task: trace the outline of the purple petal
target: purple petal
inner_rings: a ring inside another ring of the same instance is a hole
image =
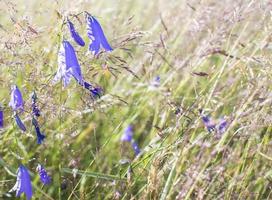
[[[36,133],[37,137],[37,143],[40,144],[41,144],[44,139],[45,139],[45,135],[41,133],[40,128],[38,122],[34,117],[32,120],[32,123],[35,128]]]
[[[228,124],[226,120],[227,119],[221,118],[218,126],[218,130],[220,134],[223,134],[226,130]]]
[[[42,165],[38,164],[37,169],[38,173],[39,171],[40,180],[42,183],[46,185],[51,183],[51,178],[46,171]]]
[[[75,29],[73,24],[69,19],[67,24],[68,24],[69,31],[70,29],[71,36],[74,40],[75,42],[81,46],[85,46],[85,42],[84,41]]]
[[[0,128],[3,128],[4,126],[4,113],[1,109],[0,107]]]
[[[86,17],[87,21],[87,34],[91,42],[89,46],[89,50],[93,52],[94,52],[95,56],[98,53],[101,46],[107,51],[111,51],[113,50],[112,48],[109,44],[106,38],[101,26],[97,20],[94,17],[87,13]]]
[[[133,138],[133,128],[130,124],[125,130],[121,138],[122,143],[123,142],[126,141],[127,142],[131,142]]]
[[[140,149],[137,143],[135,143],[137,142],[133,140],[131,143],[131,144],[136,156],[140,153]]]
[[[15,121],[17,125],[21,130],[25,132],[26,131],[26,127],[25,126],[21,120],[18,114],[16,113],[14,117],[15,119]]]
[[[12,107],[13,111],[17,111],[18,110],[23,111],[24,105],[24,103],[22,95],[19,89],[16,85],[13,85],[11,89],[11,99],[9,103],[9,106]]]
[[[11,190],[12,191],[16,191],[16,196],[18,197],[23,193],[25,193],[27,200],[29,200],[31,199],[33,194],[32,192],[32,188],[30,176],[28,171],[26,167],[22,165],[20,165],[20,166],[17,173],[17,177],[16,184],[14,186]]]

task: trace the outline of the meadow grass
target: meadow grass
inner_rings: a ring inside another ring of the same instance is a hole
[[[268,0],[226,0],[222,1],[212,0],[160,0],[156,1],[134,0],[99,0],[46,1],[0,0],[0,7],[0,100],[5,116],[5,126],[0,131],[0,196],[5,199],[14,199],[14,193],[8,193],[16,181],[16,170],[22,162],[31,173],[35,199],[211,199],[272,199],[272,71],[271,56],[272,50],[271,35],[272,31],[271,18],[272,3]],[[89,94],[74,81],[65,89],[60,83],[53,85],[51,81],[57,70],[57,53],[63,37],[69,40],[75,46],[85,79],[102,87],[105,95],[97,99],[90,98]],[[100,54],[98,59],[88,52],[88,45],[82,48],[78,47],[72,40],[67,29],[63,24],[65,17],[70,16],[84,40],[88,41],[83,11],[88,11],[99,20],[114,51]],[[16,83],[21,90],[25,101],[26,112],[21,116],[27,127],[27,133],[22,133],[15,124],[8,104],[10,99],[10,86]],[[39,105],[42,115],[39,121],[46,138],[42,145],[37,144],[34,130],[31,125],[31,94],[34,89],[37,93]],[[228,123],[226,131],[222,134],[207,131],[201,119],[199,109],[215,119],[225,116]],[[133,125],[134,137],[142,152],[136,157],[129,144],[119,141],[127,125]],[[38,163],[42,163],[52,178],[52,184],[44,186],[40,183],[36,168]],[[159,86],[154,85],[155,76],[161,77]]]

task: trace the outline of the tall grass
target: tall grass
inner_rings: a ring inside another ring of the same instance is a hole
[[[15,173],[20,163],[25,164],[31,172],[35,198],[40,199],[235,199],[272,199],[272,142],[272,118],[271,11],[272,5],[269,0],[218,1],[214,0],[169,0],[147,1],[143,0],[57,1],[18,1],[1,0],[0,5],[0,84],[0,102],[4,108],[5,118],[5,128],[0,130],[0,197],[7,198],[15,195],[8,192],[16,182]],[[72,19],[86,42],[87,38],[83,11],[88,11],[101,22],[105,33],[114,49],[112,53],[102,53],[97,60],[91,53],[86,54],[88,47],[80,48],[75,45],[84,76],[87,80],[103,87],[104,95],[99,99],[92,99],[75,81],[64,89],[61,84],[52,85],[51,81],[57,69],[57,54],[62,36],[69,38],[69,33],[63,22],[66,16],[80,14]],[[21,133],[14,123],[11,110],[8,106],[11,84],[16,84],[20,87],[26,102],[26,112],[22,117],[28,129],[26,134]],[[45,144],[37,145],[34,131],[31,127],[31,101],[30,94],[35,89],[42,114],[40,125],[46,136]],[[216,119],[226,116],[228,127],[224,134],[218,136],[215,132],[209,133],[205,128],[201,120],[199,108]],[[124,130],[130,123],[134,128],[134,137],[142,150],[136,158],[130,145],[120,142],[120,138]],[[38,163],[43,164],[52,177],[52,183],[48,186],[42,186],[35,170]],[[153,79],[159,75],[161,80],[159,87],[153,86]]]

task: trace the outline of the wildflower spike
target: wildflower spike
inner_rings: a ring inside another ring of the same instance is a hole
[[[100,47],[103,47],[105,51],[111,51],[113,50],[109,43],[108,42],[100,24],[99,23],[93,16],[86,12],[87,28],[87,34],[91,42],[89,46],[89,50],[95,54],[93,55],[97,55],[100,49]]]
[[[81,46],[85,46],[85,43],[81,36],[76,31],[72,22],[68,19],[67,18],[67,23],[71,36],[77,44]]]
[[[50,184],[51,182],[51,178],[46,171],[42,165],[38,164],[37,168],[36,168],[38,172],[40,177],[40,181],[45,185]]]
[[[29,173],[27,169],[24,165],[20,165],[20,166],[17,173],[17,180],[14,186],[10,191],[11,192],[16,191],[16,196],[18,197],[23,193],[25,193],[27,200],[29,200],[31,199],[33,194],[32,192],[32,188],[31,181]]]
[[[39,125],[37,120],[33,117],[32,122],[33,125],[35,129],[37,137],[37,143],[40,144],[42,143],[45,138],[45,137],[46,136],[41,133]]]

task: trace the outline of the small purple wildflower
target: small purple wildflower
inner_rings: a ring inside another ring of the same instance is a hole
[[[131,144],[136,156],[140,153],[140,149],[136,141],[132,140]]]
[[[213,122],[209,116],[205,115],[204,116],[201,112],[201,118],[204,124],[208,131],[209,132],[210,132],[214,131],[216,126],[214,122]]]
[[[228,123],[225,118],[221,118],[218,125],[217,129],[218,129],[219,134],[222,134],[226,131]]]
[[[33,117],[32,119],[32,123],[35,129],[37,137],[37,143],[40,144],[42,143],[45,138],[45,137],[46,136],[41,133],[39,125],[37,120]]]
[[[22,95],[19,89],[16,85],[13,85],[11,88],[11,99],[9,103],[9,106],[14,110],[12,111],[16,111],[18,110],[23,111],[24,107],[24,103]]]
[[[31,181],[29,173],[27,169],[24,165],[20,165],[20,166],[17,173],[17,180],[14,186],[10,191],[11,192],[16,191],[16,196],[18,197],[23,193],[25,193],[27,200],[29,200],[31,199],[33,194],[32,192],[32,188]]]
[[[38,164],[37,168],[36,168],[38,172],[40,177],[40,181],[45,185],[50,184],[51,182],[51,178],[46,171],[42,165]]]
[[[32,94],[32,105],[31,103],[32,109],[32,114],[37,117],[41,116],[40,115],[40,111],[37,105],[37,96],[35,90]]]
[[[53,83],[55,83],[61,79],[62,79],[64,87],[66,87],[70,82],[72,75],[76,80],[77,82],[82,83],[83,81],[82,75],[81,73],[81,69],[77,59],[75,51],[72,45],[67,41],[63,41],[58,54],[58,70],[53,80]]]
[[[160,76],[157,76],[153,79],[152,84],[154,87],[159,87],[160,85],[160,79],[161,81]]]
[[[97,55],[100,49],[100,47],[103,47],[105,51],[111,51],[113,50],[109,43],[108,42],[100,24],[99,23],[93,16],[86,12],[87,28],[87,34],[91,42],[89,46],[89,50],[95,54],[93,55]]]
[[[16,112],[14,116],[15,120],[15,121],[18,127],[24,132],[26,131],[26,128],[24,124],[21,120],[18,114]]]
[[[1,108],[0,106],[0,128],[3,128],[4,126],[4,113],[2,109]]]
[[[67,23],[71,36],[77,44],[81,46],[85,46],[85,42],[84,41],[77,31],[76,31],[72,22],[68,19],[67,18]]]

